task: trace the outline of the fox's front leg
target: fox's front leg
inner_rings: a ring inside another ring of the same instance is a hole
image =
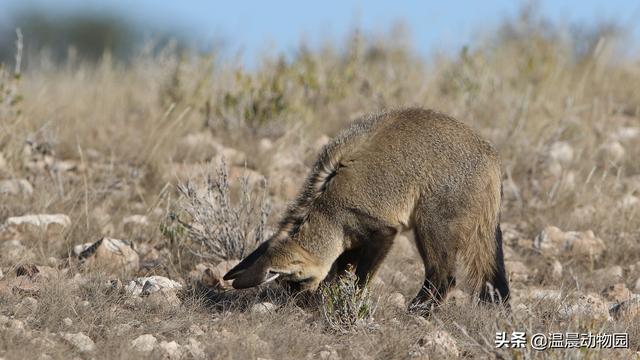
[[[360,286],[365,286],[375,275],[381,264],[388,254],[392,246],[394,238],[397,233],[396,229],[386,229],[382,231],[376,231],[362,246],[359,252],[359,258],[357,262],[356,275]]]
[[[323,282],[329,282],[334,281],[338,277],[343,275],[349,271],[352,271],[357,268],[361,255],[361,248],[358,247],[344,251],[338,258],[334,263],[328,275]]]

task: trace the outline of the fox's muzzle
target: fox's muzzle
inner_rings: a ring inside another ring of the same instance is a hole
[[[269,263],[266,258],[267,250],[269,246],[268,241],[262,244],[248,256],[237,265],[224,275],[223,280],[233,280],[232,286],[236,289],[241,289],[253,287],[274,280],[281,274],[269,271]]]

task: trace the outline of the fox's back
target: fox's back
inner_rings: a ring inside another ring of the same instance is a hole
[[[466,201],[471,189],[481,186],[486,173],[499,173],[499,162],[497,154],[490,144],[482,139],[466,125],[438,112],[420,109],[407,109],[385,113],[360,120],[358,124],[338,136],[343,145],[335,147],[340,153],[340,165],[330,190],[326,195],[350,206],[393,214],[402,223],[407,223],[411,209],[418,197],[432,198],[434,203],[451,207]]]

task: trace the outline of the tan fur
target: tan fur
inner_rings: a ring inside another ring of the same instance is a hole
[[[373,276],[388,252],[397,232],[414,229],[418,249],[425,265],[425,286],[416,301],[426,301],[433,297],[433,291],[445,293],[453,280],[455,261],[458,253],[471,285],[480,290],[497,275],[498,270],[503,268],[500,243],[496,243],[500,208],[500,163],[496,151],[467,126],[441,113],[419,109],[404,109],[368,116],[357,120],[323,149],[300,194],[289,208],[276,233],[267,243],[226,275],[227,279],[236,279],[239,287],[255,286],[270,273],[281,273],[288,280],[304,283],[302,288],[314,290],[330,271],[341,272],[348,265],[354,265],[361,281]]]

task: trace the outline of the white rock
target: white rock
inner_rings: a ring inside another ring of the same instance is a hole
[[[266,138],[261,138],[258,144],[258,148],[261,153],[264,153],[269,151],[273,149],[274,146],[272,141],[270,139]]]
[[[247,159],[247,155],[243,152],[239,150],[231,148],[225,147],[221,147],[219,156],[217,161],[221,162],[221,159],[224,158],[226,165],[233,165],[242,167],[246,165]]]
[[[116,335],[121,336],[131,331],[133,327],[130,324],[124,323],[123,324],[119,324],[114,327],[114,331]]]
[[[7,163],[6,159],[3,153],[0,152],[0,171],[5,170],[6,170],[8,166]]]
[[[623,160],[626,152],[624,147],[617,141],[613,141],[603,145],[603,149],[607,156],[608,160],[613,161],[611,162],[617,163]]]
[[[200,133],[195,133],[189,134],[179,140],[176,146],[176,160],[180,161],[195,162],[201,162],[211,158],[219,153],[219,145],[210,132],[202,132]]]
[[[597,209],[591,205],[580,206],[575,208],[571,213],[571,217],[577,222],[582,223],[588,223],[592,221],[597,213]]]
[[[626,286],[625,282],[620,282],[613,285],[609,286],[602,291],[602,295],[608,300],[618,302],[618,303],[629,300],[633,297],[633,293]]]
[[[404,256],[413,256],[417,253],[416,247],[414,241],[403,234],[400,234],[394,239],[393,248]]]
[[[600,238],[596,237],[592,231],[576,232],[578,231],[567,231],[565,232],[554,226],[548,226],[534,239],[534,247],[546,255],[555,256],[565,256],[569,257],[582,256],[597,258],[604,252],[605,248],[604,242]]]
[[[313,144],[313,149],[316,153],[317,152],[321,151],[331,140],[331,138],[325,134],[321,134],[316,140]]]
[[[534,300],[549,300],[560,301],[562,298],[561,291],[553,289],[547,289],[533,288],[528,290],[528,294],[527,298]]]
[[[208,132],[203,132],[187,135],[178,142],[177,147],[177,157],[175,160],[183,162],[189,162],[196,163],[210,160],[219,165],[223,157],[227,166],[231,165],[244,166],[247,160],[247,155],[243,152],[233,148],[225,147]]]
[[[317,359],[324,360],[340,360],[340,356],[334,346],[329,345],[325,345],[317,352],[310,352],[306,355],[305,360],[313,360]]]
[[[458,288],[455,288],[448,292],[447,297],[447,301],[454,303],[459,306],[463,306],[468,304],[471,302],[471,298],[469,294],[465,292]]]
[[[520,261],[505,261],[505,266],[510,280],[517,282],[525,282],[528,280],[530,272],[526,265]]]
[[[24,334],[25,332],[25,326],[23,321],[22,320],[14,319],[10,319],[5,323],[5,327],[12,333],[15,334]]]
[[[193,335],[197,336],[201,336],[205,334],[205,333],[202,328],[198,325],[196,324],[192,324],[189,328],[189,332]]]
[[[57,268],[57,267],[61,266],[62,262],[62,260],[56,258],[56,257],[51,256],[47,258],[47,265],[51,267]]]
[[[202,345],[199,341],[194,338],[189,338],[188,340],[188,344],[184,346],[185,351],[189,354],[195,359],[204,359],[206,356],[204,349]]]
[[[62,333],[61,335],[63,339],[75,348],[81,353],[85,353],[94,351],[96,347],[92,339],[81,332],[77,333]]]
[[[516,224],[506,223],[499,224],[502,232],[503,244],[515,247],[518,246],[518,242],[525,237],[520,230]]]
[[[640,261],[639,261],[634,264],[629,265],[628,268],[629,272],[631,273],[635,273],[636,271],[640,272]]]
[[[31,196],[33,193],[33,187],[29,181],[25,179],[8,179],[6,180],[0,180],[0,195],[14,195]]]
[[[563,141],[559,141],[551,144],[549,151],[549,155],[553,160],[558,162],[561,164],[565,165],[569,163],[573,160],[574,155],[574,151],[572,147],[569,143]]]
[[[264,314],[272,312],[276,309],[276,305],[272,303],[268,302],[261,302],[263,303],[258,303],[253,305],[251,308],[251,313],[258,314]]]
[[[627,194],[620,199],[617,204],[617,208],[624,210],[630,210],[637,206],[640,202],[640,198],[636,196],[629,194]]]
[[[406,300],[404,296],[400,293],[398,292],[394,292],[389,295],[388,302],[395,308],[401,310],[406,310]]]
[[[94,244],[92,243],[83,243],[85,244],[81,244],[74,246],[73,251],[74,255],[77,256],[78,256],[92,245]]]
[[[181,345],[180,345],[174,341],[169,342],[161,341],[159,347],[163,355],[163,358],[173,359],[177,359],[181,358],[183,354],[183,350]]]
[[[178,290],[182,289],[182,285],[176,281],[167,278],[162,276],[151,276],[147,277],[140,277],[135,279],[131,281],[125,286],[125,290],[129,293],[133,295],[141,295],[150,294],[159,291],[163,289]]]
[[[560,279],[562,276],[563,271],[563,267],[561,263],[556,259],[554,259],[552,266],[552,268],[551,275],[553,279]]]
[[[372,279],[369,280],[369,286],[372,288],[381,288],[385,286],[385,282],[378,276],[377,276]]]
[[[614,140],[620,141],[631,140],[636,138],[640,136],[640,127],[619,127],[615,133],[611,134],[611,138]]]
[[[327,349],[325,348],[318,353],[318,356],[320,360],[339,360],[340,358],[336,350],[334,349]]]
[[[20,304],[21,307],[30,309],[34,309],[36,308],[38,304],[38,300],[30,296],[26,296],[28,297],[23,298]]]
[[[33,215],[27,215],[15,217],[11,217],[7,219],[7,225],[15,227],[28,226],[33,226],[37,227],[42,228],[46,230],[51,226],[58,226],[62,228],[65,228],[71,225],[71,220],[67,215],[63,214],[37,214]]]
[[[72,326],[73,324],[73,323],[72,319],[71,319],[67,317],[68,318],[63,319],[63,324],[68,327]]]
[[[86,276],[85,276],[81,273],[76,273],[73,277],[71,281],[76,285],[80,286],[84,286],[88,284],[90,282],[89,281]]]
[[[390,278],[390,283],[393,284],[403,285],[409,282],[410,281],[408,277],[401,271],[397,271],[393,273],[393,274]]]
[[[78,170],[82,169],[78,167],[78,163],[72,160],[55,160],[50,166],[50,170],[57,172],[66,172]]]
[[[436,359],[448,359],[457,358],[461,355],[458,349],[456,340],[447,332],[443,330],[437,330],[419,339],[418,343],[410,350],[410,355],[420,357],[425,356]]]
[[[574,302],[568,301],[563,304],[559,312],[559,314],[566,317],[581,316],[586,316],[593,319],[604,320],[610,320],[609,310],[607,305],[603,298],[596,294],[591,293],[589,294],[581,294]]]
[[[130,227],[141,226],[147,226],[149,223],[148,217],[144,215],[131,215],[123,218],[122,223],[125,228]]]
[[[118,239],[104,237],[83,250],[78,256],[88,267],[97,267],[116,272],[134,272],[138,270],[139,266],[139,257],[137,253],[129,243]],[[74,252],[81,247],[74,248]],[[81,246],[83,247],[87,244]]]
[[[559,161],[551,160],[547,165],[547,171],[557,179],[561,178],[563,174],[563,168],[562,163],[561,165]]]
[[[145,298],[151,304],[162,307],[168,306],[173,307],[178,307],[181,303],[176,290],[167,288],[163,288],[158,291],[152,292]],[[143,292],[144,295],[144,289]]]
[[[29,260],[34,257],[34,253],[28,248],[24,246],[20,240],[16,239],[12,239],[4,242],[0,242],[0,250],[2,253],[4,258],[13,259],[17,262],[18,260],[22,262]]]
[[[131,341],[131,346],[135,351],[143,353],[150,353],[156,348],[157,344],[157,339],[153,335],[149,334],[144,334]]]
[[[254,189],[259,188],[265,180],[265,176],[255,170],[248,169],[243,166],[231,166],[228,170],[228,177],[231,184],[240,184],[246,180],[247,184]]]
[[[614,282],[623,280],[624,272],[623,267],[616,265],[605,268],[596,270],[594,273],[594,276],[605,279],[609,282]]]

